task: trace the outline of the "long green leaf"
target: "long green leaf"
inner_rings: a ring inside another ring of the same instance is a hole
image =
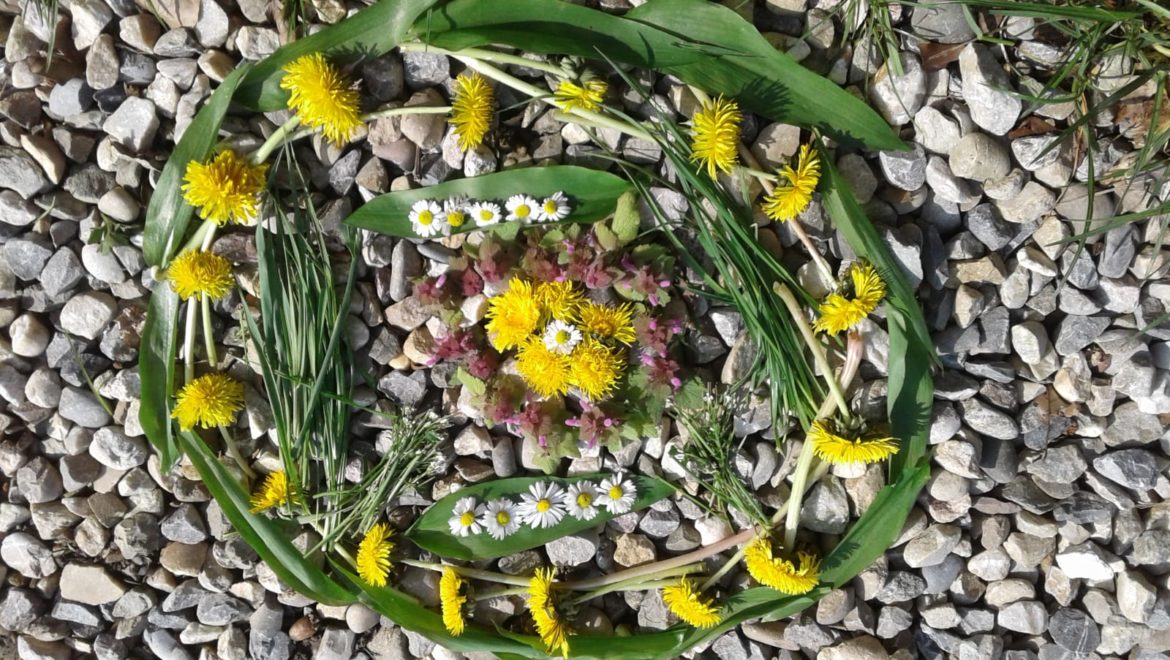
[[[240,86],[235,100],[254,109],[267,112],[286,108],[288,93],[279,86],[284,66],[301,56],[318,52],[326,53],[336,62],[348,63],[359,59],[380,56],[401,43],[409,28],[425,13],[441,0],[381,0],[374,4],[357,12],[352,16],[315,34],[284,45],[259,63],[250,71]]]
[[[545,167],[513,169],[477,177],[459,179],[424,188],[383,194],[366,203],[345,220],[346,224],[395,236],[416,237],[408,217],[411,205],[421,199],[442,200],[453,197],[465,196],[471,199],[495,201],[501,204],[511,195],[522,193],[541,198],[562,190],[569,199],[572,209],[567,222],[590,223],[613,213],[619,197],[631,189],[630,183],[620,177],[606,172],[574,166],[549,166]],[[495,226],[498,231],[507,231],[510,225],[518,227],[519,223],[503,223]],[[477,228],[470,220],[458,231],[470,231]]]
[[[268,565],[284,584],[326,605],[346,605],[355,601],[354,595],[327,575],[293,546],[288,537],[288,531],[269,518],[251,512],[249,495],[240,487],[232,473],[225,468],[200,437],[189,431],[179,433],[179,444],[199,473],[204,483],[236,530]]]
[[[147,437],[159,453],[162,472],[169,472],[180,456],[171,421],[170,397],[174,387],[175,367],[177,345],[179,298],[167,281],[155,284],[148,306],[146,319],[140,340],[139,367],[142,394],[139,412],[139,421]]]
[[[873,149],[905,149],[904,144],[874,110],[826,79],[806,69],[784,53],[775,49],[754,27],[728,8],[703,0],[652,0],[620,17],[559,0],[509,0],[505,2],[484,2],[480,0],[454,0],[415,27],[414,34],[428,43],[454,50],[490,44],[505,44],[530,52],[573,55],[648,68],[674,75],[709,92],[736,98],[751,110],[772,119],[815,128],[841,142],[865,145]]]
[[[244,64],[229,74],[197,113],[168,159],[159,177],[148,206],[143,238],[143,256],[150,265],[164,266],[183,240],[194,209],[184,201],[182,193],[182,180],[189,162],[206,160],[218,140],[219,128],[240,82],[250,69],[250,65]]]
[[[461,538],[451,534],[448,526],[456,501],[470,496],[480,503],[506,498],[518,503],[522,494],[527,493],[530,485],[540,482],[554,482],[563,488],[574,483],[587,480],[599,482],[607,476],[598,474],[567,478],[544,477],[538,478],[515,478],[490,481],[466,487],[441,499],[429,508],[406,533],[406,537],[425,549],[448,558],[467,560],[480,560],[508,555],[539,546],[561,537],[596,527],[612,519],[614,515],[602,508],[593,520],[580,520],[568,515],[556,526],[545,528],[521,527],[519,531],[501,540],[494,539],[486,532]],[[631,477],[638,493],[632,510],[639,510],[672,494],[675,490],[673,486],[657,478],[637,475]]]

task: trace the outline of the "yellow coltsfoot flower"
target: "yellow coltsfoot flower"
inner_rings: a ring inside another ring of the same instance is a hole
[[[251,513],[257,513],[292,502],[292,494],[286,472],[282,471],[276,471],[268,474],[259,490],[251,496],[250,507]]]
[[[823,420],[817,420],[812,425],[805,440],[813,443],[813,450],[818,458],[832,464],[844,464],[861,462],[866,464],[879,462],[897,453],[899,448],[897,439],[876,433],[842,434],[832,427],[830,423]]]
[[[795,561],[774,555],[771,541],[765,537],[756,537],[745,549],[744,560],[749,573],[759,583],[789,595],[801,595],[807,593],[816,587],[819,582],[819,573],[820,561],[813,554],[801,551],[796,553]]]
[[[886,286],[880,275],[871,263],[861,260],[851,265],[848,275],[848,290],[829,294],[820,305],[820,316],[814,324],[815,330],[836,335],[851,328],[864,319],[875,310],[886,294]]]
[[[186,300],[204,293],[212,300],[218,300],[229,292],[234,283],[231,261],[210,252],[193,250],[181,254],[172,261],[166,272],[172,287],[182,300]]]
[[[442,618],[445,628],[453,635],[457,636],[462,635],[465,629],[464,606],[468,599],[467,595],[463,593],[464,582],[457,571],[449,566],[444,566],[440,582],[440,599]]]
[[[258,209],[259,195],[265,190],[267,165],[251,165],[248,160],[228,149],[220,152],[206,164],[193,161],[188,163],[184,177],[183,194],[186,202],[197,209],[198,216],[221,227],[228,223],[249,224],[255,220]]]
[[[612,339],[627,345],[633,344],[636,339],[636,332],[632,321],[633,309],[628,303],[613,306],[601,305],[590,301],[584,303],[578,307],[577,312],[580,328],[599,337]]]
[[[244,403],[244,388],[242,383],[222,373],[210,373],[193,380],[182,388],[177,397],[177,401],[171,416],[178,420],[181,429],[190,430],[196,427],[209,428],[232,425]]]
[[[541,336],[533,335],[523,344],[517,354],[517,371],[532,390],[542,397],[567,394],[571,383],[570,369],[571,365],[569,357],[547,347]]]
[[[508,291],[490,299],[486,315],[488,319],[486,329],[492,337],[492,344],[498,350],[502,351],[519,346],[529,339],[541,324],[543,316],[541,304],[530,283],[518,278],[514,278],[510,281]]]
[[[555,569],[538,568],[530,582],[529,589],[528,606],[534,621],[537,632],[545,646],[548,654],[558,653],[566,659],[569,653],[569,636],[575,634],[557,611],[555,598],[552,592],[555,579]]]
[[[576,108],[588,111],[595,112],[599,110],[608,90],[608,83],[602,78],[593,78],[579,85],[569,79],[561,80],[554,92],[554,98],[558,107],[565,110],[570,110]]]
[[[591,401],[601,400],[615,387],[624,365],[624,360],[620,352],[609,347],[592,337],[588,337],[580,342],[569,357],[570,383],[581,391]]]
[[[820,162],[818,153],[810,143],[801,146],[794,168],[790,163],[777,173],[782,182],[769,194],[765,196],[762,206],[763,212],[774,221],[783,222],[792,219],[809,207],[820,177]]]
[[[359,545],[355,561],[358,573],[362,580],[373,586],[385,586],[391,565],[390,556],[395,544],[390,539],[394,531],[385,523],[376,523],[368,530]]]
[[[697,628],[709,628],[721,623],[722,617],[710,599],[702,599],[688,578],[684,577],[675,585],[665,587],[662,592],[663,601],[671,611],[680,619]]]
[[[730,174],[737,162],[738,145],[740,140],[742,116],[735,101],[720,97],[712,101],[705,102],[692,119],[692,151],[691,160],[698,163],[707,170],[708,175],[714,180],[720,171]]]
[[[297,58],[284,67],[284,74],[279,87],[290,92],[288,107],[296,113],[301,123],[313,129],[319,129],[325,137],[337,147],[343,146],[362,125],[359,92],[351,87],[351,81],[344,75],[320,53],[314,53]]]
[[[494,93],[486,78],[477,72],[460,74],[454,81],[454,95],[449,123],[454,127],[460,149],[464,151],[476,148],[481,144],[490,127],[494,108]]]

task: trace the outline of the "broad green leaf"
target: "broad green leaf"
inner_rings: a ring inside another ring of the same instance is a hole
[[[501,3],[478,0],[454,0],[414,27],[414,36],[440,47],[457,49],[501,43],[530,52],[573,55],[648,68],[674,75],[709,92],[736,98],[747,108],[770,119],[815,128],[841,142],[864,145],[872,149],[906,149],[882,118],[863,102],[772,46],[755,28],[731,10],[706,0],[651,0],[620,17],[558,0],[510,0]]]
[[[328,605],[346,605],[355,601],[354,595],[331,578],[307,558],[290,542],[288,530],[270,518],[250,512],[250,496],[237,482],[233,474],[225,468],[200,437],[189,431],[179,433],[179,444],[199,473],[204,483],[234,528],[269,566],[282,582],[302,594]]]
[[[630,191],[619,196],[611,224],[618,240],[623,244],[631,242],[638,236],[641,222],[641,218],[638,208],[638,198],[637,193]]]
[[[208,158],[218,140],[219,128],[240,82],[250,69],[250,65],[244,64],[229,74],[197,113],[169,157],[160,175],[148,205],[143,238],[143,256],[150,265],[164,266],[182,243],[195,210],[183,200],[182,184],[188,163],[193,161],[200,162]]]
[[[170,396],[174,389],[175,365],[177,346],[179,299],[167,281],[161,281],[155,284],[148,306],[146,319],[140,340],[139,367],[142,394],[139,412],[139,421],[146,435],[159,454],[162,472],[169,472],[180,456],[171,421]]]
[[[485,531],[477,535],[458,537],[450,533],[448,523],[457,500],[467,497],[475,498],[480,504],[507,497],[518,504],[522,494],[527,493],[530,485],[540,482],[555,482],[563,488],[580,481],[591,480],[598,483],[609,475],[600,474],[566,478],[547,477],[537,478],[529,477],[498,480],[481,483],[466,487],[439,500],[420,517],[405,535],[419,546],[446,558],[468,560],[480,560],[503,556],[540,546],[557,538],[599,526],[615,517],[601,507],[593,520],[579,520],[568,515],[558,524],[550,528],[539,529],[523,526],[515,533],[501,540],[494,539]],[[661,479],[639,475],[631,475],[638,493],[632,510],[639,510],[672,494],[676,489]]]
[[[481,396],[486,393],[486,382],[476,377],[461,367],[456,372],[456,378],[462,385],[474,394]]]
[[[411,205],[420,199],[443,200],[453,197],[465,196],[471,199],[494,201],[502,205],[510,195],[524,193],[540,199],[559,191],[564,192],[570,201],[571,213],[565,222],[584,223],[593,222],[612,213],[619,196],[631,188],[630,184],[620,177],[606,172],[574,166],[550,166],[514,169],[476,177],[459,179],[424,188],[383,194],[364,204],[345,220],[346,224],[394,236],[415,237],[408,215]],[[477,229],[470,219],[459,231],[471,231]],[[497,227],[508,228],[513,225],[518,228],[521,223],[500,223]]]

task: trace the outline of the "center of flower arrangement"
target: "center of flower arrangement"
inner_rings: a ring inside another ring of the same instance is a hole
[[[537,502],[536,507],[537,511],[542,512],[547,512],[551,508],[552,504],[548,499],[542,499]]]
[[[592,495],[586,492],[578,493],[576,500],[578,507],[582,508],[586,508],[591,505],[593,500]]]
[[[571,333],[566,330],[558,330],[555,336],[557,344],[564,344],[568,342],[571,338]]]

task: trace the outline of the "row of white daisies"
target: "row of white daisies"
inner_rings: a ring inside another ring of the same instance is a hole
[[[555,527],[566,515],[585,521],[594,519],[602,507],[615,516],[626,513],[632,509],[637,495],[635,483],[618,475],[605,478],[598,484],[588,481],[580,481],[563,488],[555,482],[538,482],[531,485],[528,493],[522,495],[519,504],[506,497],[482,504],[473,497],[460,498],[455,505],[448,525],[453,535],[464,537],[486,532],[499,541],[516,532],[522,524],[535,528]]]
[[[413,231],[421,237],[429,237],[448,234],[460,228],[470,219],[478,227],[487,227],[503,221],[536,222],[553,222],[565,219],[571,211],[569,201],[564,193],[558,191],[540,201],[528,194],[517,194],[509,197],[501,208],[500,204],[491,201],[471,200],[463,197],[451,198],[441,202],[431,199],[418,200],[412,205],[409,216]]]

